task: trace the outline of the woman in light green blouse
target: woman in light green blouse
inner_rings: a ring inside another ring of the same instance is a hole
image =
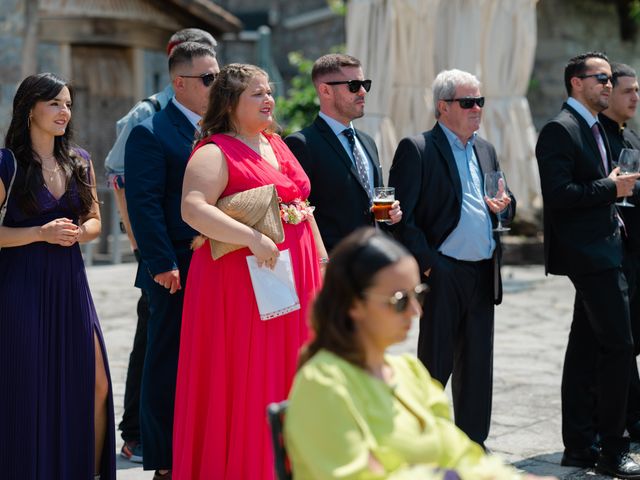
[[[422,301],[429,287],[421,283],[417,264],[407,250],[384,234],[370,228],[355,231],[334,250],[312,313],[312,325],[316,336],[301,354],[300,366],[291,391],[285,423],[285,440],[295,480],[354,479],[408,479],[521,479],[521,474],[495,457],[486,455],[480,446],[472,442],[452,421],[447,396],[418,360],[408,355],[392,356],[384,354],[387,347],[405,339],[412,323],[420,318]]]

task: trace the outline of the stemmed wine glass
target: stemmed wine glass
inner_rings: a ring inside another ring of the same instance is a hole
[[[485,173],[484,178],[484,192],[487,197],[496,201],[506,195],[506,181],[502,171],[493,171]],[[501,211],[496,214],[498,222],[497,226],[492,230],[496,232],[505,232],[511,229],[508,227],[504,227],[501,222]]]
[[[626,148],[621,150],[618,160],[618,165],[621,175],[638,173],[640,169],[640,151],[633,149],[628,149]],[[622,202],[617,202],[616,205],[626,207],[635,207],[635,205],[629,203],[627,197],[624,197]]]

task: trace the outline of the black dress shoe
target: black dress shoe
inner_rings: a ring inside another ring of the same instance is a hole
[[[636,442],[640,442],[640,421],[638,421],[633,424],[627,427],[627,430],[632,441]]]
[[[561,462],[562,466],[585,468],[591,468],[595,467],[599,452],[594,446],[582,449],[565,449]]]
[[[625,479],[640,479],[640,465],[633,460],[627,452],[612,454],[601,452],[598,459],[596,467],[596,472],[618,478]]]

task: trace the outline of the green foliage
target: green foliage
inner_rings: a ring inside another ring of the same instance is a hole
[[[278,97],[276,108],[279,122],[283,128],[283,136],[299,130],[312,123],[319,109],[319,104],[313,84],[311,81],[311,72],[313,65],[313,61],[307,59],[299,52],[291,52],[288,56],[290,64],[296,67],[299,72],[291,79],[291,86],[287,92],[287,95]]]
[[[345,0],[327,0],[329,7],[334,13],[338,15],[345,16],[346,14],[347,9],[346,2]]]
[[[630,4],[629,5],[629,16],[634,20],[637,22],[640,21],[640,0],[631,0]]]

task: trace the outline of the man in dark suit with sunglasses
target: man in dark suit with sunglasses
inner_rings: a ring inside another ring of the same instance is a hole
[[[515,211],[515,200],[502,181],[498,195],[491,200],[483,195],[484,174],[500,170],[495,150],[491,144],[477,136],[484,100],[480,93],[480,83],[472,74],[458,70],[442,71],[434,80],[433,91],[437,122],[433,129],[420,135],[403,139],[396,150],[390,172],[389,185],[396,188],[396,196],[404,207],[404,218],[395,231],[396,236],[416,257],[425,281],[432,287],[425,303],[418,343],[418,356],[433,376],[445,386],[451,375],[455,422],[470,438],[485,448],[490,425],[492,396],[494,305],[501,302],[502,291],[500,273],[501,247],[498,234],[492,231],[500,212],[504,223],[510,223]]]
[[[156,470],[154,480],[171,479],[173,416],[183,299],[183,292],[192,252],[190,246],[196,232],[182,220],[181,201],[183,177],[201,117],[207,108],[211,84],[205,77],[218,74],[219,68],[213,48],[194,42],[186,42],[175,47],[169,58],[169,69],[175,94],[165,108],[133,129],[126,144],[125,152],[126,198],[132,228],[141,256],[135,284],[148,294],[150,313],[148,324],[146,354],[143,368],[140,407],[140,425],[144,448],[143,465],[145,470]]]
[[[320,112],[313,124],[287,137],[285,141],[309,176],[311,185],[310,203],[316,208],[314,213],[324,244],[329,252],[343,238],[360,226],[375,224],[371,210],[373,188],[383,185],[382,173],[376,146],[372,138],[363,132],[353,128],[352,121],[364,115],[365,97],[371,86],[371,80],[365,80],[360,61],[352,56],[341,54],[327,54],[315,61],[312,71],[312,78],[320,104]],[[398,202],[394,202],[390,215],[392,224],[398,222],[402,215]]]
[[[121,227],[127,234],[136,260],[140,260],[138,248],[132,233],[125,197],[125,149],[126,143],[133,128],[165,107],[174,95],[173,85],[169,83],[164,89],[140,101],[123,117],[116,124],[117,137],[104,162],[109,187],[113,189],[118,211],[122,220]],[[137,306],[137,323],[127,370],[122,419],[118,426],[123,440],[121,456],[137,463],[143,463],[143,446],[140,440],[139,412],[140,386],[146,348],[147,324],[149,313],[148,298],[142,289]],[[198,28],[186,28],[178,31],[171,36],[167,45],[167,56],[178,45],[185,42],[195,42],[215,48],[218,44],[211,34]],[[207,84],[212,83],[214,76],[207,73],[203,80]]]
[[[564,81],[569,96],[558,115],[544,126],[540,133],[536,148],[544,205],[544,230],[545,264],[547,273],[568,276],[576,290],[573,317],[565,358],[562,379],[562,432],[565,449],[561,463],[566,466],[595,467],[599,473],[624,478],[640,478],[640,467],[628,454],[628,438],[624,438],[627,399],[633,356],[633,342],[630,323],[627,284],[622,268],[624,255],[622,241],[623,222],[615,206],[616,198],[631,195],[637,175],[620,176],[618,168],[612,168],[609,145],[596,115],[608,106],[611,89],[611,70],[607,57],[600,52],[591,52],[571,58],[565,68]]]

